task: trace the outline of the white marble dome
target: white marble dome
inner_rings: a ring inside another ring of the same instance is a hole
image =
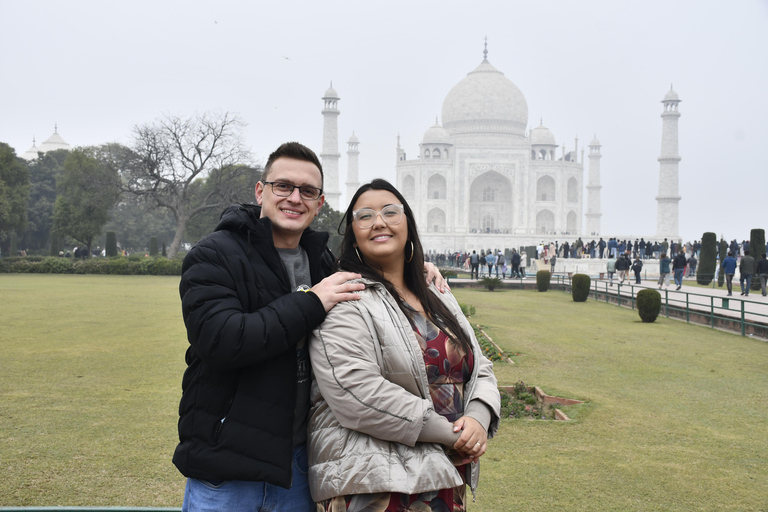
[[[323,99],[327,98],[340,99],[335,89],[331,86],[326,91],[323,97]]]
[[[557,145],[555,137],[553,133],[549,129],[542,125],[540,125],[531,131],[530,138],[532,145],[542,145],[555,146]]]
[[[679,97],[675,91],[670,88],[670,89],[666,94],[663,100],[663,102],[674,101],[680,101]]]
[[[443,126],[451,133],[462,132],[504,132],[524,136],[528,120],[528,107],[524,96],[518,87],[484,59],[481,64],[451,89],[443,102],[442,111]]]
[[[590,147],[595,146],[601,146],[601,144],[598,138],[595,136],[589,144]]]
[[[426,131],[423,137],[422,144],[452,144],[449,132],[443,127],[436,123]]]

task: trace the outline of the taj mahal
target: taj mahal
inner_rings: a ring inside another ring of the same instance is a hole
[[[425,250],[442,252],[467,251],[494,248],[503,249],[536,244],[543,240],[572,241],[579,237],[589,240],[601,236],[600,176],[601,144],[596,136],[588,145],[588,173],[585,183],[584,152],[575,138],[572,149],[558,145],[554,134],[539,121],[536,127],[529,129],[528,105],[522,91],[487,59],[487,45],[482,61],[449,91],[442,104],[441,120],[426,130],[415,155],[401,147],[398,135],[396,150],[396,185],[412,206]],[[657,230],[645,237],[678,239],[678,144],[677,127],[679,98],[671,88],[664,98],[659,182]],[[338,133],[339,95],[331,85],[324,95],[324,125],[321,158],[324,166],[326,200],[334,209],[343,210],[347,207],[340,204]],[[358,173],[359,139],[354,133],[349,140],[346,197],[350,199],[359,186]]]

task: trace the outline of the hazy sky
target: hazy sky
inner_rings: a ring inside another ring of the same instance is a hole
[[[530,129],[543,122],[570,151],[577,136],[582,149],[596,134],[602,144],[602,230],[604,234],[655,234],[663,98],[672,83],[680,98],[680,233],[686,239],[698,239],[705,230],[744,240],[752,227],[767,228],[768,167],[760,149],[768,140],[768,1],[509,1],[331,1],[321,2],[133,1],[129,2],[0,0],[0,60],[4,69],[0,86],[0,139],[24,154],[36,136],[38,145],[52,134],[56,122],[61,136],[73,146],[130,141],[131,129],[167,113],[187,116],[210,110],[236,111],[247,124],[243,135],[259,162],[283,141],[298,140],[321,152],[322,135],[321,97],[332,81],[341,98],[339,125],[342,185],[345,181],[347,140],[354,130],[360,141],[360,178],[363,182],[379,176],[395,181],[395,151],[397,134],[410,159],[415,156],[424,133],[436,120],[447,92],[482,61],[483,39],[488,36],[488,60],[521,89],[528,102]]]

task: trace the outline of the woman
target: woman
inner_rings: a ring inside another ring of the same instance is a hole
[[[667,256],[666,252],[662,252],[660,256],[660,275],[658,283],[658,289],[662,289],[663,283],[668,289],[670,282],[670,266],[671,260]]]
[[[497,428],[500,402],[491,363],[483,356],[469,324],[451,293],[440,294],[424,282],[422,248],[411,209],[401,194],[385,180],[376,180],[359,188],[343,218],[344,230],[339,267],[362,274],[365,287],[355,305],[342,303],[333,308],[311,339],[310,352],[314,374],[309,430],[309,486],[320,511],[356,510],[387,511],[417,506],[420,510],[464,510],[466,481],[475,492],[478,474],[477,461],[485,452],[488,440]]]

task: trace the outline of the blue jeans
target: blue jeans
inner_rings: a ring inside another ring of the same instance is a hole
[[[677,268],[678,269],[674,269],[674,281],[677,286],[682,286],[683,275],[685,269]]]
[[[740,284],[742,293],[748,296],[751,285],[753,274],[743,274],[743,272],[740,276]],[[746,288],[745,285],[745,280],[746,282]]]
[[[288,489],[264,482],[240,481],[210,482],[188,478],[185,490],[182,512],[228,512],[232,511],[243,512],[314,512],[316,508],[309,491],[307,472],[308,462],[306,444],[302,444],[294,448],[292,471],[292,487]]]

